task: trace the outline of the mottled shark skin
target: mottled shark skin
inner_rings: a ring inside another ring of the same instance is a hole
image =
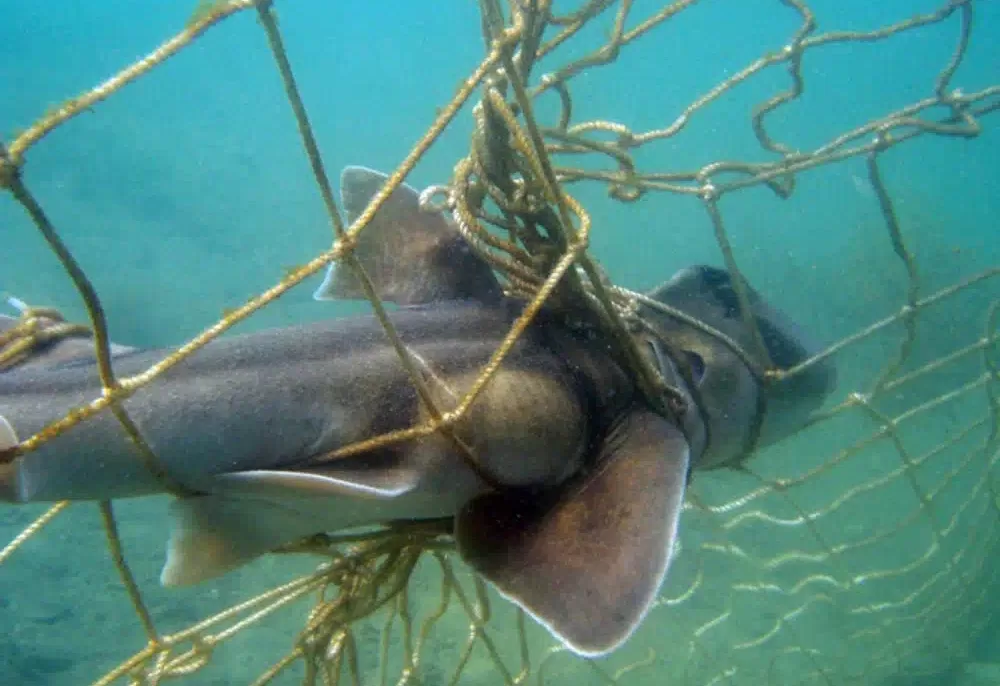
[[[662,417],[644,402],[630,375],[609,352],[613,348],[584,311],[542,310],[455,430],[483,469],[479,474],[469,466],[453,440],[438,434],[330,461],[323,456],[350,443],[422,422],[429,415],[378,322],[369,315],[216,339],[126,400],[123,405],[171,478],[192,493],[172,503],[173,526],[161,581],[168,585],[195,583],[226,572],[306,535],[405,520],[452,518],[457,549],[463,559],[570,648],[584,657],[608,654],[627,640],[650,608],[669,566],[690,471],[740,463],[758,443],[777,440],[798,427],[834,387],[833,370],[819,365],[791,383],[763,386],[742,359],[717,339],[657,309],[643,308],[647,328],[635,340],[688,405],[679,417]],[[523,303],[505,297],[491,269],[473,253],[448,217],[419,209],[417,192],[405,185],[392,194],[360,239],[355,253],[380,297],[399,306],[390,317],[437,408],[454,408],[522,310]],[[0,375],[0,500],[16,502],[121,498],[162,492],[165,487],[144,468],[111,412],[103,411],[32,452],[13,456],[18,437],[28,436],[101,393],[92,352],[71,341],[47,346],[31,364]],[[695,317],[746,347],[751,341],[726,271],[695,266],[681,272],[649,296]],[[752,315],[764,334],[769,358],[790,367],[814,352],[787,320],[750,290]],[[341,178],[343,204],[350,219],[356,218],[387,177],[362,167],[347,167]],[[316,294],[317,300],[362,297],[360,285],[347,267],[332,266]],[[114,349],[115,373],[130,375],[165,357],[168,350]]]

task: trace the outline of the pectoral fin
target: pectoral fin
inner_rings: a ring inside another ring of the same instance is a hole
[[[472,299],[490,303],[500,301],[502,291],[489,265],[473,253],[455,225],[440,212],[430,212],[420,209],[418,192],[403,183],[387,199],[357,239],[354,254],[367,273],[379,298],[401,305],[416,305],[445,300]],[[352,166],[344,169],[341,179],[342,201],[349,221],[355,221],[389,177],[370,169]],[[365,298],[365,294],[350,267],[335,262],[329,268],[324,280],[313,296],[318,300]]]
[[[474,499],[457,515],[455,532],[459,550],[465,560],[494,585],[500,593],[525,609],[568,647],[582,656],[601,656],[619,647],[634,631],[650,608],[667,570],[676,534],[688,469],[689,453],[685,438],[675,426],[647,410],[636,410],[625,418],[619,428],[606,440],[594,469],[563,489],[551,499],[533,500],[495,492]]]
[[[179,499],[171,504],[172,529],[160,582],[166,586],[194,584],[226,573],[284,545],[314,534],[365,524],[375,520],[393,518],[389,506],[383,514],[379,501],[389,501],[413,489],[419,476],[417,470],[400,468],[395,470],[371,470],[331,469],[324,471],[251,471],[221,475],[212,480],[212,493]]]

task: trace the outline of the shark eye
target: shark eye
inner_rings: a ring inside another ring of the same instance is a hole
[[[700,383],[705,374],[706,368],[704,360],[699,354],[686,350],[684,352],[690,372],[692,380],[696,383]]]

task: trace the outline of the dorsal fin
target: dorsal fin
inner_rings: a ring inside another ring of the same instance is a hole
[[[383,300],[402,305],[416,305],[445,300],[472,299],[491,304],[501,301],[502,290],[490,266],[476,255],[453,223],[440,212],[428,212],[420,209],[418,192],[404,183],[392,193],[360,235],[354,253],[373,283],[377,295]],[[341,174],[342,202],[350,222],[355,221],[388,178],[385,174],[363,167],[349,166]],[[330,266],[323,282],[313,296],[316,300],[361,299],[366,296],[349,266],[335,263]]]

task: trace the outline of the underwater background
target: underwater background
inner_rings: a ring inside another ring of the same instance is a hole
[[[23,177],[100,293],[114,341],[135,346],[177,345],[332,244],[332,234],[264,36],[251,12],[227,20],[163,66],[58,129],[27,155]],[[276,7],[286,47],[331,178],[348,163],[392,171],[484,54],[477,3],[469,1],[395,2],[278,2]],[[906,273],[893,251],[862,159],[854,159],[803,173],[790,200],[758,187],[727,196],[720,205],[738,261],[750,282],[820,340],[831,343],[899,310],[907,289]],[[95,679],[146,643],[106,551],[96,507],[77,504],[0,568],[0,684],[78,684]],[[777,1],[703,2],[623,51],[613,67],[594,69],[574,82],[575,117],[621,120],[637,131],[668,125],[695,98],[769,49],[778,49],[797,28],[799,17]],[[32,3],[13,0],[3,6],[5,29],[0,45],[0,126],[7,141],[49,108],[101,82],[184,26],[195,3],[106,1]],[[882,156],[881,168],[926,294],[1000,263],[1000,134],[993,113],[976,139],[920,137]],[[805,95],[767,120],[772,135],[798,148],[811,149],[843,131],[931,94],[934,78],[954,51],[958,23],[949,20],[881,43],[836,45],[810,52],[804,63]],[[610,201],[602,187],[581,185],[570,188],[594,216],[592,251],[617,284],[648,290],[688,264],[722,262],[708,216],[697,199],[654,193],[629,206]],[[169,592],[157,586],[165,539],[164,498],[117,503],[127,555],[162,631],[175,630],[315,565],[311,559],[270,557],[213,583]],[[766,160],[749,126],[752,107],[788,86],[784,69],[771,69],[744,84],[692,120],[683,134],[640,154],[642,169],[692,169],[718,159]],[[0,289],[32,304],[57,306],[73,321],[86,321],[81,301],[29,219],[8,194],[0,195]],[[247,683],[289,649],[301,612],[220,648],[225,666],[194,675],[190,683]],[[981,335],[987,307],[1000,293],[997,280],[934,313],[933,325],[922,326],[918,359],[933,359]],[[972,43],[952,83],[969,93],[1000,81],[1000,2],[976,2]],[[820,30],[873,28],[941,7],[941,0],[812,1]],[[238,326],[242,331],[349,314],[361,306],[313,302],[316,278]],[[449,180],[454,162],[467,153],[472,120],[469,106],[408,179],[416,188]],[[838,358],[843,394],[865,384],[885,354],[863,345]],[[1000,662],[1000,621],[967,645],[969,663]],[[44,508],[0,506],[0,544],[11,539]],[[980,684],[946,660],[935,683]],[[665,616],[636,636],[645,642],[672,641]],[[903,506],[887,499],[858,516],[877,519]],[[574,55],[605,40],[600,23]],[[826,454],[838,450],[843,436],[831,430]],[[636,1],[637,17],[659,5]],[[799,683],[788,674],[773,683]]]

